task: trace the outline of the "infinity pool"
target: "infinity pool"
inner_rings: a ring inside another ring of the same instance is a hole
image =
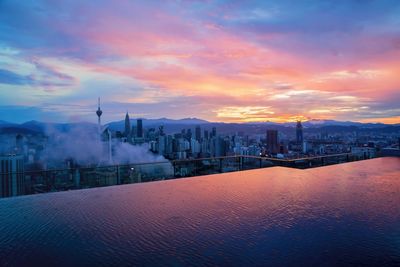
[[[381,266],[400,265],[400,158],[379,158],[369,160],[304,170],[277,167],[150,183],[128,185],[0,199],[0,266],[327,266],[356,266],[360,265]]]

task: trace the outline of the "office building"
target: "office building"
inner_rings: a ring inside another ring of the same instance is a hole
[[[139,138],[143,138],[143,123],[142,119],[137,119],[137,137]]]
[[[303,143],[303,128],[301,122],[302,121],[297,121],[296,130],[296,140],[297,144],[302,145]]]
[[[204,130],[204,139],[208,140],[209,138],[209,134],[208,130]]]
[[[23,155],[7,155],[5,156],[0,156],[0,197],[8,197],[22,195],[25,193],[24,176],[24,162]]]
[[[267,150],[269,154],[274,154],[278,153],[279,149],[278,138],[278,131],[276,130],[267,130],[266,137]]]
[[[201,130],[200,126],[196,126],[195,131],[195,138],[199,143],[201,139]]]
[[[212,127],[211,137],[216,137],[217,133],[216,131],[216,127]]]

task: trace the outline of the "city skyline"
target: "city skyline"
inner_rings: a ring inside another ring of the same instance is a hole
[[[312,1],[299,3],[287,1],[252,1],[248,2],[192,1],[185,2],[167,1],[132,2],[124,1],[95,3],[30,1],[17,2],[1,1],[0,8],[4,11],[0,19],[0,120],[22,122],[33,120],[57,122],[95,121],[94,113],[97,108],[97,96],[102,98],[103,122],[119,120],[127,111],[135,117],[148,118],[168,117],[174,119],[194,117],[214,122],[258,122],[262,121],[281,122],[315,119],[330,119],[342,121],[400,123],[400,84],[398,79],[400,51],[400,3],[396,1]]]
[[[96,1],[62,0],[0,0],[0,215],[0,266],[342,266],[397,266],[400,262],[400,178],[400,0],[100,0]]]

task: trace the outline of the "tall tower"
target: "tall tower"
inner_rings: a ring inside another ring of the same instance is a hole
[[[98,117],[98,131],[100,134],[101,128],[101,120],[102,110],[100,108],[100,96],[98,99],[98,108],[96,112],[96,113]]]
[[[125,118],[125,132],[124,132],[126,137],[129,137],[131,132],[130,120],[128,112],[127,111]]]
[[[303,128],[301,122],[302,121],[297,121],[296,132],[296,140],[297,144],[301,144],[302,146],[303,142]]]

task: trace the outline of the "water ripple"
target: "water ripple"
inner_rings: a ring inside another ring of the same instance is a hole
[[[400,158],[383,158],[305,170],[281,168],[271,168],[151,183],[119,186],[20,197],[0,200],[0,266],[210,266],[326,266],[383,265],[392,266],[400,263]]]

